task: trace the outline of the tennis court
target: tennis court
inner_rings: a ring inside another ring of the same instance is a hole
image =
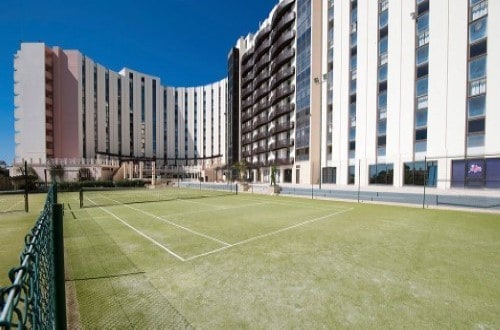
[[[143,190],[116,194],[106,191],[84,194],[85,201],[82,209],[78,193],[62,193],[58,199],[65,204],[66,293],[70,303],[69,315],[71,324],[87,328],[283,328],[382,327],[386,328],[417,327],[499,327],[500,275],[500,223],[498,214],[487,214],[419,209],[247,194],[197,192],[178,190],[176,197],[155,196],[163,192]],[[163,191],[174,196],[174,191]]]

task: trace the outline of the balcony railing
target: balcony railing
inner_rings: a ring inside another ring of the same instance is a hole
[[[419,33],[418,38],[418,47],[420,47],[429,43],[429,30],[426,30]]]
[[[269,165],[293,165],[294,161],[294,158],[292,157],[289,157],[285,158],[278,158],[274,159],[271,161],[269,161]]]
[[[278,88],[273,96],[271,96],[270,101],[271,105],[272,105],[278,102],[278,101],[291,94],[295,91],[295,86],[293,85],[286,85],[288,86]]]
[[[271,69],[270,67],[271,72],[275,72],[283,63],[292,58],[295,54],[295,50],[294,48],[290,48],[280,53],[276,59],[274,59],[271,63]]]
[[[475,4],[471,9],[471,17],[472,21],[476,20],[488,14],[488,1],[482,1],[482,2]]]
[[[295,19],[295,11],[294,13],[293,11],[288,13],[280,19],[277,23],[273,22],[273,30],[270,38],[274,40],[277,35],[283,30],[289,26]]]
[[[469,96],[474,96],[486,93],[486,78],[482,78],[469,82]]]
[[[271,48],[271,56],[275,56],[279,51],[285,47],[288,41],[292,40],[295,36],[295,32],[293,29],[282,34],[274,44]]]

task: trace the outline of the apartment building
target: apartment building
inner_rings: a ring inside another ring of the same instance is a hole
[[[268,182],[271,167],[276,165],[281,182],[316,184],[412,186],[425,184],[441,188],[460,187],[500,187],[500,139],[494,128],[500,126],[499,97],[491,92],[500,82],[500,72],[498,64],[500,3],[483,0],[438,1],[434,0],[388,0],[368,1],[346,0],[281,0],[255,32],[238,40],[241,92],[241,157],[250,167],[252,180]]]
[[[228,168],[241,161],[247,164],[247,178],[254,182],[269,182],[272,170],[276,170],[277,182],[346,186],[382,185],[398,187],[427,185],[444,189],[459,187],[500,188],[500,137],[496,131],[500,125],[500,94],[494,92],[500,85],[500,8],[500,2],[483,0],[380,0],[368,1],[346,0],[280,0],[258,27],[257,31],[240,38],[228,53],[228,78],[206,86],[186,88],[162,87],[160,78],[125,69],[119,72],[112,72],[76,51],[69,51],[38,44],[23,44],[15,59],[16,157],[40,162],[62,158],[128,157],[164,159],[164,165],[171,159],[218,159],[217,166]]]
[[[180,165],[199,165],[202,160],[213,166],[225,165],[226,129],[225,121],[227,78],[206,86],[192,87],[173,87],[163,86],[160,78],[124,68],[119,72],[114,72],[75,50],[64,50],[58,47],[50,48],[42,43],[23,43],[14,60],[16,163],[26,160],[31,164],[42,165],[61,162],[74,165],[92,163],[93,159],[124,161],[155,160],[157,166]]]

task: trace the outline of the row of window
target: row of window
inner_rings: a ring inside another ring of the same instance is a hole
[[[486,80],[487,58],[487,20],[488,4],[487,0],[470,0],[469,3],[469,52],[468,75],[467,123],[467,148],[484,147],[486,98]]]

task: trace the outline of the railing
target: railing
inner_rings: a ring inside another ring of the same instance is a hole
[[[63,216],[61,204],[57,204],[57,191],[56,186],[52,186],[49,190],[44,208],[30,233],[25,237],[25,247],[20,257],[21,265],[10,270],[9,277],[12,284],[4,288],[0,288],[0,329],[20,328],[25,329],[66,329],[65,285],[64,276],[64,253],[62,223]]]

